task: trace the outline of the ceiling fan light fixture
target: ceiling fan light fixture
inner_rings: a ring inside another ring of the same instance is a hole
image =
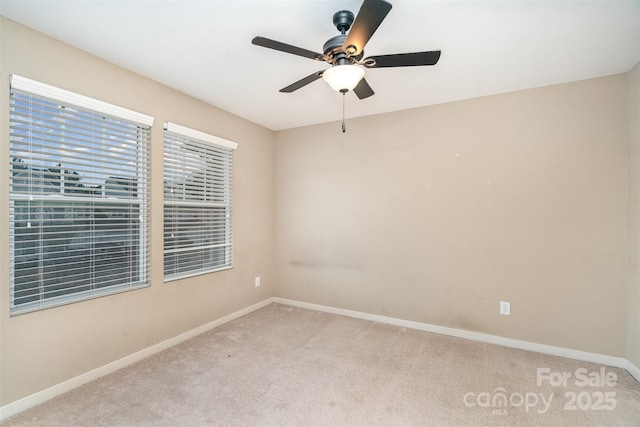
[[[353,90],[364,76],[365,72],[363,68],[359,66],[351,64],[345,65],[336,65],[324,71],[322,77],[336,92],[344,93]]]

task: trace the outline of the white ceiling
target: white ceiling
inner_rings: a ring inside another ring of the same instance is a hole
[[[274,130],[278,130],[341,119],[342,97],[321,80],[290,94],[278,93],[279,89],[329,65],[304,58],[251,45],[252,38],[258,35],[319,52],[326,40],[339,33],[332,24],[332,14],[343,8],[358,14],[361,0],[238,1],[136,0],[0,0],[0,14],[211,104]],[[348,93],[346,100],[347,117],[355,117],[603,76],[626,72],[640,61],[640,0],[626,1],[409,1],[395,0],[391,11],[366,47],[366,56],[440,49],[443,54],[437,66],[367,70],[366,78],[377,94],[363,101]]]

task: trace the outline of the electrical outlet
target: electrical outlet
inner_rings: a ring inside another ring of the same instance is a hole
[[[500,304],[500,314],[503,315],[510,315],[510,302],[501,301]]]
[[[255,277],[255,288],[260,287],[261,283],[260,276],[256,276],[258,277]]]

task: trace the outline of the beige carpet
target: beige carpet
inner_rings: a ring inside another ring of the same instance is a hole
[[[276,304],[266,307],[4,421],[2,426],[265,426],[284,425],[307,426],[396,425],[435,426],[458,425],[640,426],[640,385],[625,370],[481,343]],[[563,372],[567,386],[562,385]]]

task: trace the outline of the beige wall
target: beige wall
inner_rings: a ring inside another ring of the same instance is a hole
[[[627,75],[628,92],[629,96],[628,111],[630,183],[629,202],[629,225],[630,231],[629,264],[628,310],[627,325],[627,358],[640,369],[640,62]]]
[[[276,136],[276,295],[287,298],[603,354],[624,357],[626,353],[627,237],[627,87],[623,74],[610,77],[511,93],[347,121],[347,134],[341,134],[339,122],[278,132]],[[511,302],[512,316],[499,316],[500,300]]]
[[[0,159],[8,159],[8,117],[7,113],[9,76],[14,73],[138,111],[155,117],[152,141],[152,284],[147,288],[10,318],[8,311],[8,168],[0,168],[0,251],[0,393],[0,405],[4,405],[236,311],[272,296],[274,280],[272,255],[273,229],[273,132],[132,73],[0,17],[1,33],[0,59],[1,85]],[[163,284],[162,221],[162,126],[163,121],[171,121],[238,142],[239,147],[234,156],[233,190],[235,267],[231,270]],[[255,289],[253,278],[259,274],[263,285]]]

